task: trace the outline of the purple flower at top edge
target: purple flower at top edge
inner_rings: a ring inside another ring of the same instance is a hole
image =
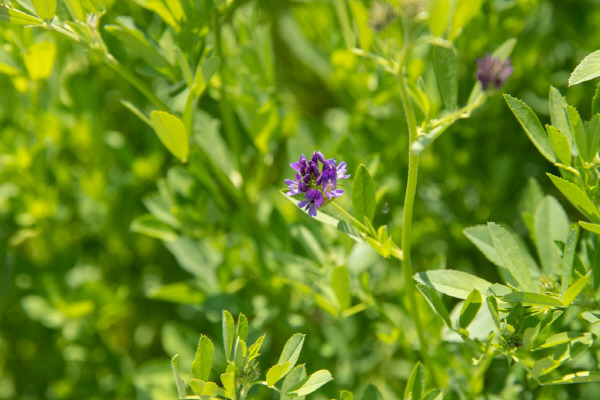
[[[476,73],[476,77],[481,83],[484,91],[491,85],[497,90],[501,88],[513,72],[513,67],[512,69],[510,58],[504,60],[494,57],[488,53],[485,57],[477,60],[478,69]]]
[[[306,194],[305,200],[299,202],[298,206],[301,208],[305,207],[305,210],[308,210],[308,214],[313,217],[316,217],[317,214],[316,209],[320,208],[324,201],[322,193],[317,189],[312,189],[314,190],[309,190]]]

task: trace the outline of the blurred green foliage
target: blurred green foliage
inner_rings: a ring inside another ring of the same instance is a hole
[[[507,360],[495,359],[480,375],[472,374],[473,347],[442,341],[441,322],[424,303],[406,304],[399,262],[380,258],[366,243],[358,243],[305,216],[278,193],[292,173],[287,164],[316,149],[348,163],[351,175],[364,162],[377,185],[374,225],[388,224],[392,238],[400,238],[407,163],[407,131],[394,79],[372,60],[348,49],[359,45],[364,51],[375,46],[374,37],[402,40],[400,18],[378,33],[369,24],[376,2],[268,0],[94,1],[59,1],[54,24],[67,24],[87,41],[79,44],[58,30],[0,24],[0,306],[0,398],[172,399],[177,395],[168,359],[178,352],[182,363],[191,364],[199,334],[220,338],[221,310],[249,315],[251,342],[266,332],[261,363],[276,364],[279,350],[294,332],[308,332],[300,362],[331,371],[335,379],[318,393],[331,398],[344,388],[360,394],[371,381],[390,399],[399,398],[416,362],[417,337],[408,309],[420,307],[434,358],[459,378],[448,387],[450,399],[464,392],[494,398],[598,398],[598,384],[544,387],[528,386],[522,370],[509,370]],[[413,228],[413,264],[417,272],[447,266],[496,282],[500,275],[462,233],[465,227],[497,220],[524,236],[528,233],[516,207],[529,178],[538,179],[544,193],[561,196],[544,174],[549,170],[499,95],[491,98],[469,118],[452,126],[422,157]],[[595,46],[600,14],[599,1],[491,0],[474,2],[461,30],[448,29],[459,58],[458,104],[464,104],[473,85],[477,59],[512,37],[518,40],[511,59],[515,72],[502,90],[524,100],[547,123],[549,85],[555,85],[588,121],[591,84],[566,88],[570,72]],[[185,164],[167,150],[145,119],[158,108],[177,116],[191,133],[189,153]],[[410,80],[424,76],[433,114],[442,107],[427,44],[414,48],[406,69]],[[423,31],[440,1],[405,0],[391,3],[395,14],[412,17]],[[347,275],[353,297],[341,298],[331,281]],[[29,0],[1,2],[36,16]],[[225,354],[216,348],[214,364],[225,367]],[[578,211],[562,201],[573,221]],[[348,29],[362,32],[354,44]],[[402,44],[389,41],[391,54]],[[339,201],[349,209],[348,195]],[[268,397],[262,388],[255,395]]]

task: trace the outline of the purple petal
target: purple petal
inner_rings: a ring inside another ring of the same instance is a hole
[[[308,209],[308,214],[312,217],[316,217],[317,213],[315,208],[314,205],[312,206]]]

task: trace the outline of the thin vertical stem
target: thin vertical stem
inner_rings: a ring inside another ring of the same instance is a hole
[[[426,367],[429,368],[431,377],[434,383],[436,382],[435,370],[430,360],[422,322],[420,318],[414,283],[412,277],[413,273],[411,259],[412,216],[417,184],[418,172],[420,157],[412,152],[412,145],[417,137],[417,124],[415,115],[408,90],[405,77],[401,73],[397,74],[401,100],[408,127],[409,138],[408,143],[408,174],[404,205],[402,228],[402,250],[403,254],[402,265],[406,294],[411,305],[411,311],[416,327],[420,345],[421,353]]]

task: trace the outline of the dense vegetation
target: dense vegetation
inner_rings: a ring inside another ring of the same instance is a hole
[[[598,357],[600,265],[600,96],[592,79],[600,74],[596,49],[600,12],[599,1],[501,0],[9,0],[0,2],[0,287],[0,399],[172,399],[185,393],[204,398],[288,399],[308,394],[313,399],[534,399],[597,399],[600,395]],[[310,160],[316,150],[316,172],[299,171],[302,153]],[[294,176],[297,171],[310,187],[301,191]],[[350,178],[339,173],[344,161]]]

